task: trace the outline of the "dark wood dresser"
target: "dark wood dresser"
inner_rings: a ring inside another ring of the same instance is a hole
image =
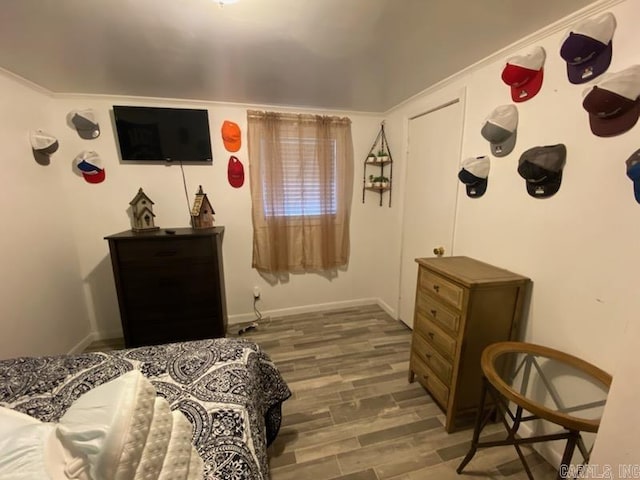
[[[164,229],[147,232],[127,231],[104,237],[108,240],[126,347],[157,344],[226,336],[227,319],[222,254],[222,240],[224,226],[205,229],[176,228],[171,235]]]
[[[481,352],[491,343],[515,339],[524,309],[526,296],[530,283],[528,278],[468,257],[416,258],[419,265],[410,361],[409,381],[418,380],[446,413],[446,431],[451,432],[463,424],[471,426],[470,422],[476,415],[481,392],[482,373],[480,363]]]

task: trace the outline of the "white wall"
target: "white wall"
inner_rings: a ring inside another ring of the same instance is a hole
[[[487,194],[478,199],[469,199],[462,187],[459,191],[453,255],[468,255],[530,277],[534,281],[528,321],[522,336],[524,340],[557,348],[585,359],[610,372],[614,371],[627,324],[636,321],[640,303],[637,293],[638,263],[635,259],[640,231],[640,205],[634,200],[631,181],[625,175],[625,160],[639,147],[640,124],[625,134],[611,138],[599,138],[590,133],[587,114],[582,107],[582,91],[588,87],[569,84],[559,51],[565,28],[560,31],[543,35],[531,44],[462,73],[437,89],[432,89],[389,112],[387,122],[392,142],[406,148],[407,118],[454,97],[462,89],[466,89],[466,106],[461,158],[449,159],[458,163],[464,158],[490,153],[488,144],[479,133],[486,117],[497,105],[511,103],[509,88],[499,79],[507,58],[516,53],[526,53],[534,44],[546,48],[545,78],[541,93],[527,102],[518,104],[520,119],[516,150],[505,158],[492,157]],[[519,155],[532,146],[564,143],[569,150],[561,190],[550,199],[534,199],[527,194],[524,181],[517,173]],[[640,62],[640,52],[637,48],[637,24],[640,19],[640,2],[626,1],[610,8],[619,22],[614,39],[614,56],[610,71],[615,72]],[[396,165],[399,177],[403,177],[404,157]],[[429,248],[425,247],[425,256],[430,256]]]
[[[237,154],[245,167],[245,185],[239,189],[232,188],[227,182],[227,163],[230,154],[224,150],[220,134],[220,127],[225,119],[235,121],[246,134],[246,108],[266,108],[255,106],[238,106],[152,99],[110,98],[94,96],[58,97],[53,103],[52,122],[61,133],[62,146],[59,153],[63,167],[60,193],[66,197],[69,205],[65,215],[73,226],[73,242],[77,245],[82,277],[94,329],[103,337],[122,335],[107,243],[102,237],[131,228],[126,211],[128,203],[141,186],[155,203],[156,224],[162,228],[188,226],[189,217],[179,165],[133,165],[120,162],[113,128],[112,105],[119,104],[208,108],[214,160],[212,165],[184,165],[190,204],[198,185],[202,185],[216,211],[215,223],[225,227],[223,251],[228,313],[231,322],[254,319],[252,286],[259,285],[262,291],[259,307],[264,315],[273,312],[284,313],[326,304],[334,306],[375,301],[385,289],[385,282],[394,283],[387,277],[375,275],[381,265],[371,261],[385,251],[393,232],[380,228],[390,214],[388,208],[379,208],[376,198],[370,197],[364,206],[361,201],[362,163],[377,133],[381,117],[350,114],[354,142],[355,170],[351,231],[351,255],[349,267],[330,280],[317,274],[292,275],[287,283],[270,285],[251,267],[252,239],[251,207],[246,143]],[[92,186],[71,172],[71,162],[82,149],[95,150],[102,157],[106,171],[106,181]],[[97,114],[102,133],[98,139],[83,141],[65,121],[70,110],[92,108]],[[284,110],[277,107],[265,107],[271,110]],[[321,113],[345,115],[339,112]]]
[[[22,83],[0,72],[0,144],[2,148],[2,164],[0,168],[0,216],[3,226],[0,244],[0,358],[8,358],[20,355],[36,355],[62,353],[76,349],[90,333],[87,311],[83,300],[78,258],[66,201],[62,193],[62,176],[65,160],[59,152],[54,154],[50,165],[42,166],[33,159],[29,137],[30,130],[39,128],[56,135],[63,129],[51,121],[51,100],[48,95]]]

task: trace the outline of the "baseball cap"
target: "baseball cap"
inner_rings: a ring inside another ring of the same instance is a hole
[[[89,183],[100,183],[105,180],[106,174],[102,164],[102,160],[95,151],[84,151],[77,155],[74,162],[77,169],[81,172],[84,179]]]
[[[490,142],[491,149],[494,156],[499,157],[505,156],[512,152],[515,146],[517,137],[518,111],[516,106],[510,104],[496,107],[488,116],[481,130],[481,135]]]
[[[458,175],[459,180],[465,184],[467,196],[474,198],[480,197],[486,192],[488,181],[488,176],[490,168],[490,160],[488,156],[479,156],[465,159],[461,165],[461,169]]]
[[[631,129],[637,122],[640,115],[640,65],[634,65],[620,72],[609,74],[597,85],[592,88],[584,98],[583,107],[589,114],[590,127],[593,134],[602,137],[608,137],[618,135]]]
[[[222,124],[221,132],[224,145],[226,150],[230,152],[236,152],[240,149],[241,145],[241,132],[239,127],[236,123],[226,120]]]
[[[80,137],[84,139],[92,139],[97,138],[100,134],[100,129],[95,117],[93,110],[89,109],[88,110],[76,111],[72,112],[71,121],[76,129]]]
[[[567,34],[561,47],[560,54],[567,64],[567,75],[570,82],[574,84],[581,84],[592,80],[602,74],[609,68],[612,58],[612,40],[616,27],[616,19],[612,13],[606,13],[599,16],[587,19],[573,27]]]
[[[228,163],[228,178],[229,184],[235,188],[238,188],[242,186],[244,182],[244,169],[242,164],[236,156],[230,156]]]
[[[507,60],[507,63],[502,73],[502,80],[511,87],[511,97],[514,102],[523,102],[532,98],[540,91],[543,81],[543,69],[546,57],[546,52],[542,47],[536,46],[533,50],[524,55],[513,56]]]
[[[633,181],[634,191],[634,195],[637,202],[640,203],[640,149],[637,149],[626,161],[626,172],[628,177]]]
[[[562,172],[566,162],[566,148],[564,144],[534,147],[524,152],[519,159],[518,172],[526,181],[527,192],[533,197],[538,198],[546,198],[556,194],[561,185],[562,176]]]
[[[47,133],[41,130],[30,131],[30,139],[33,151],[39,153],[46,155],[50,155],[59,149],[59,145],[58,140],[54,136]]]

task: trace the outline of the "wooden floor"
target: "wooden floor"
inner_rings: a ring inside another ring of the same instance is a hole
[[[243,335],[261,345],[278,367],[294,394],[283,406],[284,419],[280,434],[269,450],[272,480],[329,479],[351,480],[504,479],[520,480],[527,478],[513,447],[502,447],[480,450],[461,475],[457,475],[455,469],[467,451],[472,433],[470,429],[448,434],[444,429],[444,415],[420,385],[407,383],[411,331],[400,322],[394,320],[376,305],[262,320],[258,328]],[[557,473],[536,453],[525,447],[525,453],[536,480],[553,479]],[[504,438],[502,425],[494,424],[484,430],[492,439]],[[92,344],[91,349],[118,348],[122,346],[121,340],[104,344]]]

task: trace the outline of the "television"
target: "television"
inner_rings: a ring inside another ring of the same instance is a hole
[[[122,106],[114,105],[113,109],[118,141],[122,162],[161,162],[174,161],[191,163],[212,162],[212,153],[208,115],[207,109],[189,109],[136,106]]]

